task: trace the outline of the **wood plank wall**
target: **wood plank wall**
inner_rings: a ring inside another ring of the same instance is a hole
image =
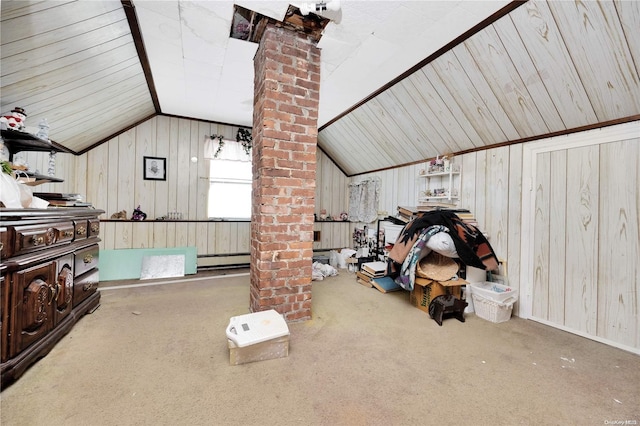
[[[488,235],[491,244],[499,258],[505,262],[510,285],[519,289],[520,231],[522,149],[521,145],[512,145],[458,156],[453,158],[453,164],[461,166],[460,199],[457,207],[469,209],[477,218],[480,229]],[[380,213],[394,215],[399,205],[416,206],[418,193],[424,187],[424,179],[418,176],[421,170],[426,168],[426,162],[359,176],[352,178],[358,180],[374,176],[382,178],[382,186],[380,194]],[[513,311],[517,314],[518,306]]]
[[[575,227],[589,218],[589,233],[579,232],[579,238],[533,240],[536,270],[529,283],[520,283],[522,238],[529,238],[528,228],[523,228],[523,148],[546,143],[541,141],[495,148],[457,156],[453,161],[462,167],[459,206],[473,212],[497,254],[505,263],[510,286],[523,290],[549,276],[546,286],[533,301],[531,308],[534,316],[635,348],[639,346],[638,300],[640,296],[639,224],[637,207],[639,203],[640,138],[612,144],[541,154],[535,172],[537,185],[547,185],[552,191],[536,202],[549,206],[548,210],[536,210],[535,222],[528,226],[548,226],[548,235],[556,235],[570,217],[578,217]],[[129,214],[138,203],[152,218],[179,209],[190,222],[102,223],[102,249],[157,247],[197,246],[198,256],[248,252],[249,223],[206,222],[207,161],[201,160],[205,135],[218,132],[233,140],[237,128],[190,120],[158,116],[81,156],[56,154],[56,176],[65,179],[64,183],[46,184],[34,188],[37,192],[81,192],[97,207],[107,211],[105,217],[125,208]],[[381,177],[379,212],[383,216],[396,214],[398,205],[415,205],[423,181],[418,175],[425,163],[346,178],[323,152],[318,151],[316,198],[316,214],[324,207],[332,216],[348,210],[348,184],[374,176]],[[322,236],[313,249],[352,247],[352,229],[362,223],[317,222],[315,228]],[[144,155],[168,157],[168,178],[166,182],[142,180],[142,159]],[[41,171],[47,171],[47,153],[23,153],[29,164]],[[572,300],[586,297],[591,305],[579,315],[566,315],[575,308]],[[565,264],[568,250],[580,254],[580,263]],[[563,282],[579,280],[583,288],[565,288]],[[615,294],[600,283],[619,283]],[[578,200],[569,201],[567,193],[581,194]],[[191,155],[200,157],[195,165],[189,161]],[[513,310],[517,316],[522,308],[518,302]],[[584,212],[587,200],[591,208]]]
[[[198,256],[249,252],[249,222],[207,222],[208,160],[203,159],[206,135],[219,134],[230,140],[234,140],[238,127],[165,116],[157,116],[80,156],[56,153],[56,177],[64,179],[64,183],[49,183],[34,187],[36,192],[61,192],[82,194],[96,207],[107,212],[100,218],[107,219],[115,212],[126,210],[128,218],[139,204],[150,220],[173,211],[182,212],[186,221],[134,222],[101,222],[101,249],[123,249],[128,248],[197,246]],[[316,214],[324,207],[331,216],[347,211],[348,196],[347,189],[349,180],[322,151],[317,151]],[[314,244],[314,249],[351,247],[351,225],[347,223],[321,222],[315,226],[322,238]],[[143,156],[167,157],[167,181],[155,181],[143,179]],[[25,152],[21,154],[31,166],[46,173],[48,166],[48,153]],[[190,161],[193,156],[198,157],[197,164]]]
[[[469,209],[476,216],[481,230],[486,233],[498,257],[504,261],[509,284],[521,291],[520,301],[526,300],[523,293],[531,291],[531,285],[538,286],[532,302],[533,316],[571,331],[636,351],[640,350],[640,317],[638,311],[640,296],[640,223],[638,209],[640,202],[640,138],[612,143],[601,143],[587,147],[542,154],[536,164],[536,187],[550,188],[551,193],[537,196],[534,228],[546,231],[534,234],[534,251],[523,256],[534,256],[534,275],[523,282],[521,276],[522,239],[530,238],[529,229],[523,227],[522,196],[530,191],[522,185],[529,180],[523,176],[523,147],[549,143],[545,141],[500,147],[457,156],[454,161],[462,167],[460,207]],[[376,176],[381,177],[380,211],[395,212],[398,205],[415,205],[421,181],[418,175],[424,164],[410,166],[353,177],[354,181]],[[513,309],[517,316],[524,307],[517,303]],[[567,226],[576,227],[570,235]],[[547,206],[546,211],[538,206]]]
[[[520,277],[522,198],[522,145],[518,144],[475,152],[455,157],[454,162],[462,167],[461,198],[459,207],[468,209],[476,216],[481,230],[488,234],[490,242],[499,258],[504,261],[510,285],[516,288],[521,288]],[[424,168],[424,163],[362,175],[351,178],[355,181],[378,175],[383,182],[380,194],[380,211],[395,214],[398,205],[415,205],[417,192],[421,187],[419,171]],[[554,210],[552,214],[556,227],[564,227],[565,208],[560,199],[552,202]],[[577,170],[577,164],[586,159],[575,159],[573,169],[566,167],[555,167],[553,179],[556,185],[563,186],[567,170]],[[637,152],[625,144],[617,155],[623,158],[637,156]],[[619,189],[615,191],[623,191],[618,183],[620,176],[611,175],[612,181],[606,184]],[[636,189],[635,195],[628,202],[636,205],[640,204]],[[638,235],[638,224],[634,223],[628,231]],[[563,252],[556,250],[553,256],[564,256]],[[596,244],[592,241],[584,247],[592,247]],[[560,157],[551,161],[560,162],[565,161]],[[513,311],[518,314],[519,307],[517,303]],[[626,188],[627,193],[635,193],[632,189]],[[542,304],[547,302],[538,300],[534,303]],[[620,265],[625,271],[629,265]],[[559,277],[565,272],[556,271]],[[596,209],[591,215],[598,214]],[[568,257],[568,265],[572,262]]]

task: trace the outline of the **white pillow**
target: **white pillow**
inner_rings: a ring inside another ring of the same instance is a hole
[[[449,233],[445,232],[439,232],[431,237],[427,242],[426,246],[432,250],[444,256],[452,258],[458,258],[457,250],[453,241]]]

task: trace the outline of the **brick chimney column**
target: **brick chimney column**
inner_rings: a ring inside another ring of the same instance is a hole
[[[315,43],[304,34],[269,24],[265,30],[254,58],[253,158],[252,216],[251,221],[250,308],[252,312],[274,309],[283,315],[288,322],[311,319],[312,296],[311,291],[316,174],[317,124],[320,81],[320,52]]]

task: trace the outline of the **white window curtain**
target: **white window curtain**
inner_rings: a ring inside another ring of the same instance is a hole
[[[215,154],[220,146],[218,139],[211,139],[207,137],[204,148],[204,158],[210,160],[209,177],[208,218],[220,219],[248,219],[251,215],[251,197],[252,175],[251,155],[246,153],[239,142],[232,140],[224,140],[223,147],[216,158]]]
[[[378,215],[379,196],[381,180],[378,176],[373,178],[366,179],[356,183],[349,184],[349,221],[355,222],[372,223],[377,219]]]
[[[234,140],[223,140],[223,146],[217,157],[214,157],[220,145],[219,139],[213,139],[206,137],[204,148],[204,158],[211,160],[225,160],[236,161],[251,162],[251,153],[247,154],[241,144]]]

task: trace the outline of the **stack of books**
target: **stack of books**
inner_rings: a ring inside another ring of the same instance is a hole
[[[380,261],[374,261],[362,263],[361,268],[361,272],[366,274],[372,278],[382,277],[386,275],[387,266],[386,262]]]
[[[92,207],[91,203],[84,202],[83,196],[79,194],[67,193],[56,193],[34,192],[33,195],[42,199],[48,202],[50,206],[55,207]]]
[[[415,218],[416,214],[422,211],[418,207],[412,206],[397,206],[398,213],[396,217],[405,223],[407,223]]]
[[[403,288],[395,282],[394,279],[389,276],[385,276],[383,277],[373,278],[371,282],[374,287],[383,293],[387,293],[393,291],[397,291]]]
[[[361,270],[356,272],[356,274],[357,282],[362,285],[366,287],[370,288],[373,286],[372,281],[373,277],[369,276]]]
[[[387,263],[382,261],[375,261],[371,262],[362,263],[360,271],[356,271],[357,282],[369,288],[374,287],[383,293],[400,290],[402,288],[390,277],[386,275]]]
[[[401,220],[406,223],[412,220],[420,213],[439,210],[446,210],[451,209],[452,205],[442,203],[442,206],[427,206],[423,205],[417,206],[397,206],[398,212],[397,218]]]
[[[445,208],[448,209],[455,209],[456,205],[457,204],[455,200],[453,201],[444,200],[440,201],[435,201],[431,200],[429,201],[423,201],[418,204],[417,208],[423,210],[421,211],[426,211]]]
[[[398,206],[398,213],[397,218],[406,223],[416,218],[417,215],[424,212],[442,210],[449,210],[454,212],[464,222],[472,225],[478,227],[478,222],[472,213],[466,209],[455,209],[448,205],[448,207],[438,206],[429,207],[421,206],[414,207]]]
[[[466,210],[458,210],[460,211],[456,211],[456,215],[464,222],[477,228],[478,227],[478,223],[476,219],[472,213],[470,211]]]

